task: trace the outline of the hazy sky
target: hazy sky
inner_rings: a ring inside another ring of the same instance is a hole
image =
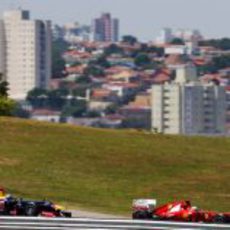
[[[230,37],[230,28],[229,24],[230,20],[230,0],[0,0],[0,11],[20,7],[31,10],[32,17],[35,18],[49,19],[56,23],[63,24],[67,22],[79,21],[81,23],[90,24],[92,19],[98,16],[103,12],[111,12],[113,16],[120,19],[121,35],[128,34],[132,34],[143,40],[151,40],[157,35],[162,27],[183,28],[187,28],[191,29],[195,28],[200,29],[203,34],[207,37],[222,37],[226,36]]]

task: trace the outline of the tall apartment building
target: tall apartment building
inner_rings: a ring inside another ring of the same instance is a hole
[[[196,82],[189,82],[191,83],[179,84],[175,83],[162,85],[154,85],[152,88],[152,129],[159,132],[170,134],[224,134],[226,131],[225,124],[226,126],[226,96],[224,87],[211,84],[203,84]]]
[[[198,77],[197,76],[197,70],[194,64],[190,63],[175,66],[174,69],[176,72],[176,77],[174,81],[176,83],[182,84],[185,83],[189,82],[193,82],[197,81]],[[171,69],[173,69],[172,67]]]
[[[192,41],[197,43],[199,41],[203,39],[203,37],[199,30],[182,29],[179,29],[174,32],[174,37],[180,38],[185,41]]]
[[[171,42],[174,37],[173,36],[172,29],[170,28],[165,28],[160,31],[160,35],[157,37],[155,42],[160,45],[162,44],[166,44]]]
[[[177,75],[178,79],[171,84],[157,85],[152,86],[152,130],[168,134],[226,134],[226,96],[224,87],[215,85],[214,83],[205,84],[195,81],[183,81],[181,75],[181,69]]]
[[[225,95],[225,91],[224,87],[208,84],[203,85],[200,83],[193,83],[179,84],[174,83],[162,85],[154,85],[152,89],[153,104],[152,107],[152,129],[159,132],[170,134],[223,134],[226,132],[225,127],[226,122]]]
[[[112,16],[108,13],[103,13],[100,18],[97,18],[93,20],[93,28],[94,40],[96,41],[113,42],[117,42],[119,39],[119,20],[111,17]]]
[[[52,37],[54,41],[56,40],[63,39],[69,43],[74,44],[72,45],[77,44],[80,42],[85,42],[83,41],[89,42],[87,41],[92,41],[92,35],[91,26],[86,25],[82,25],[77,22],[73,22],[75,23],[68,23],[63,26],[57,25],[57,24],[52,26]]]
[[[51,23],[48,21],[34,20],[30,20],[30,16],[29,11],[21,10],[16,10],[12,11],[8,11],[3,14],[3,19],[0,20],[0,71],[4,76],[5,80],[9,82],[9,93],[10,97],[19,100],[23,100],[31,89],[36,87],[47,88],[51,74]]]
[[[197,30],[180,29],[173,31],[173,30],[169,28],[165,28],[161,30],[159,36],[155,38],[155,43],[159,45],[163,45],[171,42],[174,38],[178,38],[182,39],[185,43],[184,48],[187,50],[183,51],[181,46],[180,51],[178,46],[173,47],[175,53],[176,52],[184,52],[190,54],[192,54],[192,52],[195,52],[198,47],[198,42],[202,40],[203,38],[202,34]],[[169,49],[165,49],[168,51],[173,52],[173,51],[169,46]]]
[[[4,22],[0,21],[0,73],[3,74],[5,73],[5,49],[6,47],[5,48],[5,43],[4,28],[3,23]]]

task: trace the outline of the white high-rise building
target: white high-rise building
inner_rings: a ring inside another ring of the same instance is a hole
[[[211,84],[204,84],[192,82],[191,83],[181,84],[176,84],[154,85],[152,89],[152,129],[158,132],[169,134],[226,134],[226,118],[225,91],[224,87]]]
[[[179,29],[174,32],[174,37],[180,38],[185,41],[191,41],[195,43],[198,43],[201,39],[202,41],[203,37],[199,30],[182,29]]]
[[[3,21],[0,21],[0,72],[1,74],[5,73],[5,44],[4,29]]]
[[[175,80],[172,84],[157,85],[153,85],[152,90],[152,130],[158,132],[169,134],[226,134],[226,95],[224,87],[213,84],[214,83],[203,84],[195,80],[195,76],[192,70],[186,70],[187,66],[185,69],[177,71],[177,75]],[[188,73],[192,74],[190,77]]]
[[[14,10],[12,11],[8,11],[3,14],[3,19],[0,20],[0,71],[4,76],[5,80],[9,83],[9,94],[11,98],[18,100],[23,100],[31,89],[36,87],[43,88],[47,88],[51,74],[51,25],[50,21],[30,20],[29,11],[21,10]]]
[[[160,35],[157,37],[155,42],[160,45],[162,44],[166,44],[171,42],[173,38],[172,29],[169,28],[165,28],[160,31]]]
[[[187,63],[189,64],[179,65],[174,68],[174,69],[176,72],[175,83],[183,84],[184,83],[197,81],[198,79],[196,67],[191,63]]]

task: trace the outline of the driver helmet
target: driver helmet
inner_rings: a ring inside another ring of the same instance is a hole
[[[2,187],[0,187],[0,199],[3,198],[5,198],[6,194],[5,189]]]

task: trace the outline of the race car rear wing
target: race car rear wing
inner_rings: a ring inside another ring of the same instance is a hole
[[[133,212],[134,211],[145,211],[152,212],[156,206],[157,204],[157,200],[155,199],[134,199],[132,205]]]

